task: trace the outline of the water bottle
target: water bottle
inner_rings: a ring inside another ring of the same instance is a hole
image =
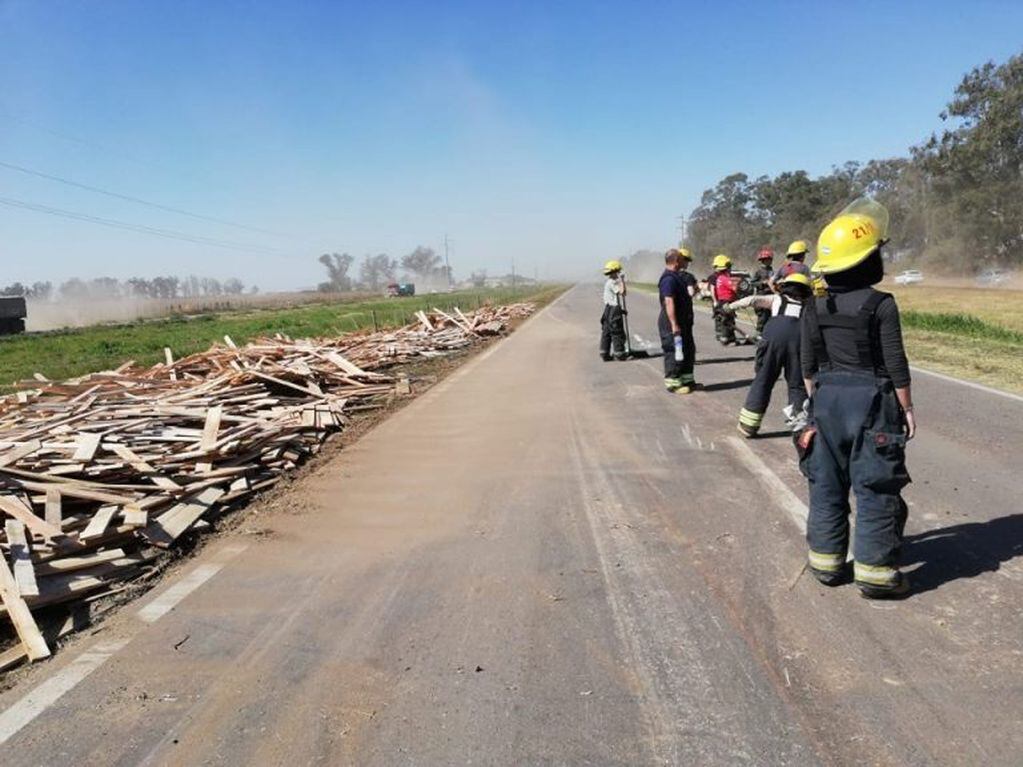
[[[674,337],[674,360],[681,363],[684,359],[684,354],[682,337],[679,334]]]

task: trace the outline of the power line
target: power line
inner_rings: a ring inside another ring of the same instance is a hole
[[[33,211],[68,219],[83,221],[113,228],[199,244],[252,253],[256,252],[279,255],[283,252],[273,248],[188,234],[181,232],[125,222],[28,202],[12,198],[0,197],[0,204],[10,207]]]
[[[283,237],[288,235],[219,218],[195,213],[175,207],[164,205],[130,195],[126,195],[43,172],[0,160],[0,166],[11,170],[64,184],[110,197],[201,220],[268,235]]]

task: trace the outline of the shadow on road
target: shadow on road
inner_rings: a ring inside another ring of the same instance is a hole
[[[755,361],[755,356],[750,356],[746,357],[730,357],[708,358],[697,359],[694,363],[694,365],[714,364],[719,364],[737,362],[746,362]]]
[[[707,384],[702,387],[702,391],[707,392],[723,391],[747,387],[752,384],[754,379],[742,379],[738,380]]]
[[[995,518],[985,522],[971,522],[937,529],[904,538],[902,564],[906,566],[918,563],[923,563],[910,575],[914,594],[936,589],[948,582],[963,578],[971,578],[983,573],[997,571],[1002,564],[1023,555],[1023,513]]]

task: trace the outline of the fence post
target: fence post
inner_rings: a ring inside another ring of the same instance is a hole
[[[375,309],[371,310],[373,324],[374,332],[378,332],[379,328],[377,318],[377,314]]]

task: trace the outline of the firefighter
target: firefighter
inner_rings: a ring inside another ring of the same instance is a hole
[[[758,434],[774,386],[780,374],[784,372],[788,390],[788,403],[784,410],[790,428],[802,428],[805,424],[803,417],[807,395],[802,376],[800,357],[800,318],[804,304],[812,295],[811,280],[804,275],[796,273],[785,278],[780,285],[778,294],[750,296],[728,304],[729,311],[750,307],[768,312],[769,318],[757,349],[754,380],[747,394],[744,406],[740,411],[737,429],[748,439]]]
[[[680,259],[678,275],[685,285],[691,298],[695,298],[699,292],[699,286],[697,278],[689,270],[692,260],[691,252],[688,248],[682,247],[677,250]]]
[[[756,295],[768,295],[772,293],[771,282],[774,275],[773,261],[774,251],[769,247],[764,247],[757,254],[758,267],[753,274],[753,284]],[[760,308],[764,302],[751,302],[757,319],[756,330],[758,335],[763,333],[764,327],[771,316],[771,309],[769,304],[764,308]]]
[[[719,253],[714,258],[712,263],[715,271],[710,281],[710,287],[713,303],[713,313],[717,340],[724,345],[736,342],[735,327],[735,315],[726,309],[727,304],[733,301],[738,297],[731,277],[731,269],[732,263],[728,256]]]
[[[658,285],[661,309],[658,319],[658,328],[663,352],[664,384],[669,393],[690,394],[696,387],[693,372],[695,357],[695,344],[693,338],[693,326],[694,318],[692,301],[687,282],[680,277],[679,271],[686,258],[676,250],[668,250],[665,255],[665,269],[660,278]]]
[[[791,273],[801,273],[812,279],[811,269],[804,263],[809,250],[807,242],[801,240],[796,240],[791,243],[788,248],[785,262],[777,269],[769,280],[769,287],[776,292],[782,280]]]
[[[807,390],[811,395],[812,423],[796,441],[802,455],[801,468],[809,481],[810,508],[807,529],[809,570],[822,583],[835,586],[846,579],[849,539],[850,489],[856,497],[853,579],[866,598],[895,598],[909,592],[908,578],[898,570],[898,557],[908,510],[900,491],[911,480],[905,466],[905,446],[916,433],[909,368],[904,349],[897,305],[893,297],[873,288],[883,277],[882,249],[887,241],[888,214],[884,206],[863,198],[847,208],[821,231],[813,272],[823,275],[827,293],[808,302],[802,317],[801,364]]]
[[[611,361],[613,350],[614,360],[626,360],[625,342],[624,317],[621,299],[626,293],[626,286],[621,263],[615,259],[605,262],[603,273],[606,277],[603,293],[603,312],[601,318],[600,356],[605,361]]]

